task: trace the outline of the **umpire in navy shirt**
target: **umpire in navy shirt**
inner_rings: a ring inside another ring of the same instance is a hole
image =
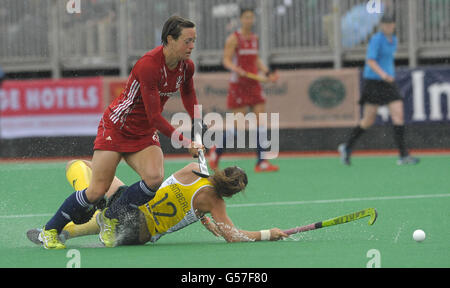
[[[381,21],[380,27],[380,31],[373,35],[369,42],[367,50],[366,62],[363,74],[363,85],[361,97],[359,102],[363,109],[363,117],[358,126],[353,129],[347,141],[338,147],[343,164],[350,165],[350,158],[353,146],[365,131],[373,125],[376,119],[378,107],[388,105],[389,110],[393,125],[395,142],[399,150],[399,159],[396,163],[400,165],[411,164],[417,164],[420,160],[410,156],[406,147],[404,136],[405,132],[403,106],[403,99],[395,83],[395,56],[397,49],[397,38],[395,35],[395,18],[391,15],[384,15]]]

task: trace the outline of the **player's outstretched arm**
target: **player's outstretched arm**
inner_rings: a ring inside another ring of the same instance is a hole
[[[204,215],[201,219],[201,223],[203,224],[205,228],[215,235],[217,237],[221,237],[221,234],[217,226],[214,221],[212,221],[209,217],[205,216]]]
[[[212,209],[211,214],[214,220],[216,225],[215,230],[221,236],[228,242],[238,242],[261,241],[278,241],[289,236],[278,228],[273,228],[269,230],[253,231],[240,230],[235,227],[230,218],[226,215],[225,204],[223,200],[221,204],[217,205]]]

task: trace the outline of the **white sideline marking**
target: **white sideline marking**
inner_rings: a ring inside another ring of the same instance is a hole
[[[435,198],[439,198],[450,197],[450,194],[431,194],[427,195],[426,194],[422,195],[417,195],[395,196],[378,197],[356,198],[333,199],[327,200],[318,200],[302,201],[280,202],[251,203],[243,204],[231,204],[226,206],[230,208],[251,207],[274,206],[300,205],[313,204],[319,204],[340,203],[347,202],[370,201],[399,200],[416,199]],[[0,219],[24,218],[41,217],[46,217],[53,216],[53,214],[46,213],[44,214],[30,214],[8,215],[0,215]]]
[[[369,201],[392,200],[420,199],[427,198],[437,198],[450,197],[450,194],[427,194],[429,195],[423,194],[425,195],[417,195],[395,196],[378,197],[356,198],[335,199],[327,200],[317,200],[301,201],[279,202],[258,203],[238,204],[234,204],[228,205],[226,206],[232,208],[241,207],[248,207],[271,206],[278,206],[295,205],[318,204],[339,203],[346,202]]]
[[[41,217],[46,217],[53,216],[53,214],[20,214],[18,215],[4,215],[0,216],[0,219],[5,219],[20,218],[24,218]]]

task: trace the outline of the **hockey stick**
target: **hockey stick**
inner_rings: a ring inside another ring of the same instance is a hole
[[[257,74],[249,72],[246,72],[245,77],[264,83],[271,82],[272,80],[270,77],[264,76]],[[279,77],[276,71],[275,71],[271,73],[273,73],[277,76],[274,79],[274,81],[276,81],[280,78]]]
[[[282,231],[289,235],[307,231],[313,230],[336,225],[345,223],[357,220],[366,217],[370,217],[368,224],[373,225],[377,218],[378,214],[375,208],[368,208],[361,211],[342,216],[340,216],[327,220],[310,224],[309,225],[301,226]]]
[[[202,145],[202,131],[203,127],[201,115],[200,111],[201,109],[201,105],[196,105],[194,109],[193,130],[194,128],[194,141],[198,144]],[[198,149],[198,157],[199,171],[193,170],[191,171],[195,174],[203,178],[207,178],[210,176],[206,160],[204,153],[203,148],[199,148],[201,149]]]
[[[250,72],[246,72],[245,77],[249,78],[250,79],[265,83],[266,82],[268,82],[268,78],[264,76],[256,74]]]

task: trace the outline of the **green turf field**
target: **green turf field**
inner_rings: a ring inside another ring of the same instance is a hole
[[[48,251],[28,241],[24,233],[29,229],[42,226],[72,190],[65,180],[64,162],[0,164],[0,267],[66,267],[74,250],[79,252],[81,267],[302,267],[366,267],[367,263],[379,259],[380,267],[450,267],[450,155],[421,156],[422,161],[418,166],[398,167],[394,156],[354,157],[352,167],[343,167],[337,157],[299,158],[282,158],[272,161],[280,166],[280,172],[269,174],[253,174],[254,159],[224,159],[221,166],[238,164],[248,172],[249,184],[245,193],[227,201],[229,214],[235,225],[242,229],[257,230],[275,227],[285,229],[308,224],[374,206],[378,212],[378,221],[372,226],[367,225],[368,218],[354,222],[307,232],[279,242],[229,243],[215,237],[198,223],[163,237],[155,244],[109,248],[102,247],[96,235],[70,240],[66,243],[68,249],[63,251]],[[127,184],[133,183],[139,179],[128,166],[121,163],[117,175]],[[166,177],[188,162],[166,160]],[[413,230],[421,228],[427,233],[427,239],[420,244],[412,240]],[[379,252],[378,257],[368,253],[372,248]]]

